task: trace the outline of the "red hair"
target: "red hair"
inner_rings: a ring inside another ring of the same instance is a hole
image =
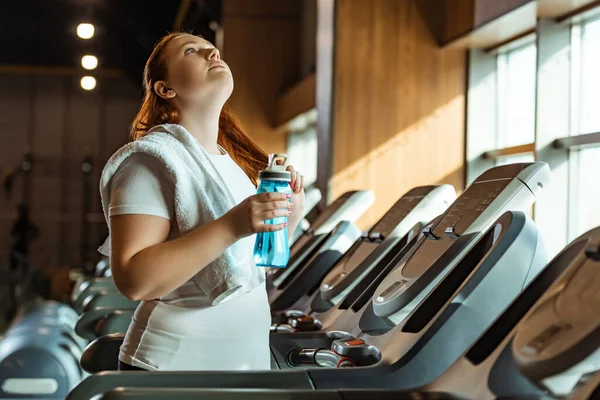
[[[134,140],[141,138],[153,127],[161,124],[172,123],[176,124],[180,122],[180,116],[178,110],[170,103],[156,94],[153,87],[155,82],[166,79],[167,75],[167,63],[166,46],[171,40],[180,36],[185,33],[178,32],[168,34],[159,41],[148,59],[144,69],[143,80],[144,98],[141,106],[131,126],[131,135]],[[268,159],[267,155],[245,132],[241,124],[228,108],[224,107],[219,118],[218,144],[222,146],[242,169],[256,187],[258,172],[266,167]]]

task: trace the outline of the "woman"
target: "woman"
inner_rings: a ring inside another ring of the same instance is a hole
[[[147,61],[144,73],[145,98],[132,126],[133,142],[123,147],[130,150],[152,137],[158,145],[157,155],[165,138],[179,137],[181,142],[192,141],[177,151],[189,160],[209,159],[207,166],[199,162],[201,173],[191,176],[191,161],[179,166],[179,172],[174,172],[171,164],[160,161],[152,152],[132,151],[121,156],[114,173],[109,171],[118,151],[103,170],[102,198],[110,229],[110,238],[101,252],[110,253],[113,278],[119,291],[132,300],[142,300],[134,315],[119,354],[119,369],[124,370],[270,370],[269,332],[271,316],[264,281],[264,271],[252,264],[254,233],[284,229],[293,232],[301,218],[304,203],[303,178],[290,165],[292,196],[276,193],[256,195],[256,176],[267,164],[267,155],[247,137],[224,105],[233,90],[233,79],[229,68],[220,58],[219,51],[205,39],[188,34],[174,33],[162,38]],[[226,289],[205,290],[207,276],[231,280],[237,277],[219,273],[228,268],[261,275],[258,283],[244,292],[238,284]],[[220,216],[205,218],[185,233],[185,222],[189,222],[181,204],[191,200],[193,205],[204,202],[197,207],[214,212],[230,196],[233,205]],[[197,188],[198,198],[182,190],[183,183],[211,173]],[[262,222],[277,216],[288,216],[288,224],[267,225]],[[225,265],[233,260],[244,265]],[[243,293],[226,300],[231,293]],[[239,256],[231,256],[233,247]]]

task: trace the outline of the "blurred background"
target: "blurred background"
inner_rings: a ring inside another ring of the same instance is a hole
[[[304,173],[307,185],[322,191],[321,207],[350,189],[373,189],[376,202],[357,223],[366,230],[403,194],[417,185],[451,183],[459,192],[489,167],[510,162],[540,160],[550,163],[554,179],[530,211],[554,254],[576,236],[600,223],[600,189],[596,172],[600,170],[600,113],[597,97],[600,89],[600,2],[585,0],[27,0],[0,2],[0,272],[0,331],[10,318],[11,303],[36,294],[49,298],[63,299],[70,293],[69,270],[75,268],[93,269],[99,259],[97,249],[107,235],[98,189],[99,174],[110,155],[129,140],[128,128],[140,104],[142,70],[155,42],[169,31],[183,30],[202,35],[217,46],[234,73],[235,88],[230,104],[250,134],[267,152],[287,152],[292,162]]]

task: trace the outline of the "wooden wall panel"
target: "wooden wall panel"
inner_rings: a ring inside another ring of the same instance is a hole
[[[275,129],[276,119],[277,99],[281,93],[295,84],[299,78],[299,2],[292,0],[263,0],[256,2],[250,2],[243,0],[225,0],[223,12],[223,58],[229,64],[234,76],[235,88],[229,104],[236,113],[252,138],[268,152],[285,151],[285,135]]]
[[[463,36],[471,34],[477,29],[488,23],[497,19],[513,11],[526,4],[534,2],[531,0],[415,0],[420,10],[422,16],[427,23],[432,33],[440,45],[446,45]],[[530,20],[522,22],[529,24]]]
[[[417,11],[415,3],[411,1],[377,0],[366,2],[358,0],[338,0],[337,11],[334,112],[332,197],[336,197],[349,189],[368,188],[375,191],[377,201],[358,223],[364,230],[373,223],[403,194],[415,186],[444,182],[454,184],[458,191],[463,189],[464,135],[466,56],[464,51],[440,50]]]

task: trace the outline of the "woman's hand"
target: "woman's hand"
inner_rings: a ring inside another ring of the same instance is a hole
[[[290,172],[291,178],[290,186],[292,190],[292,194],[290,200],[293,205],[292,212],[288,219],[290,223],[290,226],[294,229],[302,218],[304,213],[305,198],[304,185],[304,179],[302,175],[292,166],[288,164],[286,170]]]
[[[288,226],[290,222],[282,224],[265,224],[264,221],[279,217],[292,217],[295,206],[290,200],[292,196],[283,193],[269,192],[255,195],[249,197],[228,212],[221,218],[225,218],[234,236],[238,239],[260,232],[270,232],[280,230]]]

